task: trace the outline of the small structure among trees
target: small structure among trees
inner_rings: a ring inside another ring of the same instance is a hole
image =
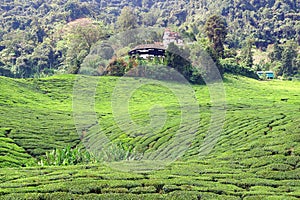
[[[176,32],[172,32],[169,28],[166,28],[164,33],[163,40],[163,44],[166,49],[170,43],[173,43],[179,46],[182,46],[183,44],[183,40],[181,38],[180,34]]]
[[[136,47],[128,52],[128,54],[132,57],[138,56],[139,57],[147,59],[146,58],[157,56],[155,57],[164,57],[165,55],[166,48],[160,43],[156,43],[152,44],[145,44],[136,46]]]
[[[137,57],[146,58],[144,59],[151,57],[164,57],[167,49],[170,44],[172,43],[178,46],[182,46],[183,45],[183,41],[179,33],[171,31],[169,28],[166,28],[162,39],[163,39],[163,42],[156,42],[152,44],[145,44],[139,45],[134,48],[127,53],[132,57]]]
[[[257,75],[258,75],[260,79],[274,79],[275,77],[274,72],[272,71],[257,71]]]

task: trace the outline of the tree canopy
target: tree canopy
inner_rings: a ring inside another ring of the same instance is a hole
[[[295,72],[298,65],[298,53],[297,49],[300,43],[300,7],[298,1],[267,0],[263,1],[225,0],[166,1],[160,0],[127,1],[123,0],[118,1],[96,0],[65,0],[61,1],[53,0],[33,0],[31,1],[2,1],[0,8],[0,75],[23,78],[32,77],[48,76],[57,73],[75,73],[90,52],[91,47],[97,40],[122,31],[139,27],[153,26],[164,27],[175,27],[184,36],[193,42],[202,40],[207,35],[212,44],[211,54],[220,58],[225,57],[223,48],[236,49],[241,49],[245,40],[253,37],[253,46],[263,51],[276,42],[281,49],[291,40],[297,45],[292,61],[293,69],[287,70]],[[284,57],[285,61],[277,59],[281,56],[286,55],[279,48],[271,60],[280,65],[291,58]],[[216,14],[208,19],[212,12]]]
[[[210,16],[206,22],[205,27],[205,32],[213,46],[213,48],[216,52],[218,57],[223,58],[224,56],[224,43],[226,38],[227,32],[227,26],[226,22],[221,16],[213,15],[211,16]]]

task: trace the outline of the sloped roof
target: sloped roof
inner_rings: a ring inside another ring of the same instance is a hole
[[[141,44],[143,45],[139,45],[132,49],[130,50],[132,51],[142,49],[161,49],[166,50],[166,49],[163,44]]]

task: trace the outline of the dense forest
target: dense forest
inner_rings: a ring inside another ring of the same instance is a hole
[[[228,71],[245,71],[243,67],[255,70],[274,70],[278,76],[294,76],[298,74],[300,62],[299,56],[300,32],[300,2],[296,0],[227,0],[223,1],[203,0],[183,0],[173,1],[151,0],[136,0],[132,1],[118,0],[111,1],[103,0],[45,0],[24,0],[20,1],[8,0],[2,0],[0,7],[0,75],[20,78],[49,76],[58,73],[76,73],[93,47],[97,42],[127,29],[142,27],[170,27],[181,33],[181,35],[202,46],[212,46],[206,26],[210,16],[217,15],[226,20],[226,36],[222,42],[225,47],[219,62]],[[253,48],[263,51],[268,51],[268,60],[261,64],[254,66],[252,55]]]

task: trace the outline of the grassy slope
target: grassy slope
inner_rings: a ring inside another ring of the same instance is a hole
[[[21,147],[15,144],[15,142],[10,138],[9,138],[5,136],[9,133],[10,129],[0,129],[0,168],[2,167],[11,166],[15,166],[15,167],[24,165],[26,163],[30,162],[30,160],[32,160],[30,155],[27,154],[25,150]]]
[[[60,167],[26,168],[2,168],[1,172],[0,193],[3,198],[11,198],[22,197],[26,194],[28,198],[33,197],[37,198],[42,197],[55,199],[69,197],[90,199],[99,197],[115,199],[165,198],[176,199],[180,197],[187,199],[196,199],[200,196],[204,199],[230,198],[235,199],[259,199],[268,197],[270,199],[295,199],[300,196],[299,168],[300,164],[299,105],[300,83],[275,81],[269,82],[262,82],[245,78],[227,75],[225,81],[227,104],[226,122],[220,139],[212,153],[203,160],[196,157],[197,153],[207,129],[206,125],[210,117],[209,109],[210,103],[207,88],[203,86],[194,86],[201,110],[201,128],[197,133],[194,141],[182,161],[178,161],[165,169],[160,171],[137,174],[119,172],[103,165]],[[1,132],[0,139],[1,147],[6,146],[5,151],[1,149],[1,166],[21,166],[29,156],[38,156],[51,149],[69,144],[76,146],[80,141],[76,132],[72,116],[72,92],[74,76],[58,76],[39,80],[16,80],[0,77],[0,123]],[[166,143],[178,125],[180,118],[180,112],[177,99],[167,89],[153,85],[143,87],[136,91],[131,99],[130,104],[132,118],[142,125],[149,123],[149,108],[153,105],[158,103],[165,106],[169,118],[163,129],[153,136],[146,132],[144,137],[135,137],[135,135],[125,135],[113,121],[110,99],[117,79],[113,77],[102,77],[97,89],[96,108],[101,125],[111,139],[126,142],[135,146],[139,146],[143,149],[150,150]],[[288,97],[288,102],[280,100]],[[3,158],[9,161],[3,163]],[[273,130],[268,130],[271,125]]]
[[[12,129],[8,135],[11,138],[20,146],[26,149],[26,151],[32,155],[38,155],[42,154],[47,150],[65,146],[67,142],[76,145],[79,141],[73,123],[72,116],[71,97],[73,82],[73,77],[62,77],[58,78],[38,80],[14,80],[6,78],[1,78],[0,81],[1,92],[0,96],[1,108],[0,115],[1,127]]]

